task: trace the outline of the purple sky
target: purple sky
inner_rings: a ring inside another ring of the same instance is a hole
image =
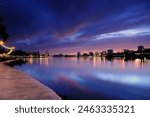
[[[53,53],[75,53],[78,51],[84,52],[91,51],[100,51],[108,49],[106,48],[111,48],[115,50],[120,50],[124,48],[136,49],[138,45],[143,45],[146,47],[150,47],[150,0],[0,0],[0,16],[4,18],[4,23],[6,26],[9,37],[5,44],[12,46],[16,46],[16,49],[43,51],[48,50]]]

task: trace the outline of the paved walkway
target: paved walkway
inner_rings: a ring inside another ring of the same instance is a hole
[[[51,100],[61,99],[54,91],[46,87],[30,76],[20,71],[14,69],[2,63],[0,63],[0,99],[6,99],[6,100],[10,99],[15,100],[15,99],[24,100],[40,100],[53,99]]]

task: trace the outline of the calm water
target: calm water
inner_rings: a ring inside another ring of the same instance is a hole
[[[80,59],[74,58],[56,58],[36,59],[30,58],[27,63],[21,66],[15,66],[15,68],[23,71],[26,73],[31,75],[45,85],[51,88],[60,95],[68,99],[150,99],[150,60],[146,60],[142,61],[139,59],[137,59],[133,61],[125,61],[122,59],[115,59],[111,61],[99,58],[85,58],[87,59],[81,58]]]

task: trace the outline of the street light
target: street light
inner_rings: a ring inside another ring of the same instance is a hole
[[[4,52],[4,56],[6,56],[10,54],[11,54],[11,52],[16,48],[14,47],[9,47],[5,46],[3,41],[1,39],[0,42],[0,46],[4,47],[4,48],[9,50],[9,52],[5,53]]]
[[[4,42],[0,40],[0,45],[3,45],[4,43]]]

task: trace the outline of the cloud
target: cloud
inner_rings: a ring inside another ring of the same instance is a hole
[[[119,43],[127,41],[128,36],[134,39],[129,39],[133,45],[136,40],[140,45],[141,42],[146,40],[147,44],[149,44],[149,27],[145,26],[150,26],[150,18],[149,14],[150,8],[150,2],[145,0],[127,0],[123,1],[119,0],[61,0],[24,0],[26,1],[15,0],[15,2],[11,0],[2,0],[5,4],[1,5],[0,9],[0,13],[4,18],[6,26],[8,30],[10,37],[7,42],[18,49],[33,50],[43,50],[45,49],[62,51],[64,48],[64,51],[73,51],[80,49],[80,50],[85,49],[94,48],[103,46],[107,47],[114,42]],[[142,41],[137,41],[142,36]]]
[[[101,40],[105,39],[118,38],[134,37],[142,36],[146,36],[150,35],[150,27],[142,27],[140,28],[128,29],[114,32],[102,34],[98,35],[94,37],[94,40]]]
[[[68,77],[68,73],[67,76],[61,75],[57,76],[55,80],[54,81],[55,83],[59,83],[64,84],[64,83],[70,85],[68,86],[72,86],[72,87],[80,90],[85,92],[89,91],[83,86],[79,85],[79,81],[80,83],[84,81],[80,80],[78,80],[75,76],[75,79],[72,79],[72,77]]]
[[[70,38],[68,37],[73,38],[74,38],[82,34],[80,33],[78,33],[78,31],[85,27],[88,23],[88,21],[82,21],[77,23],[76,23],[71,26],[72,25],[70,25],[66,27],[65,26],[63,27],[57,27],[55,32],[53,34],[54,37],[59,39]]]

